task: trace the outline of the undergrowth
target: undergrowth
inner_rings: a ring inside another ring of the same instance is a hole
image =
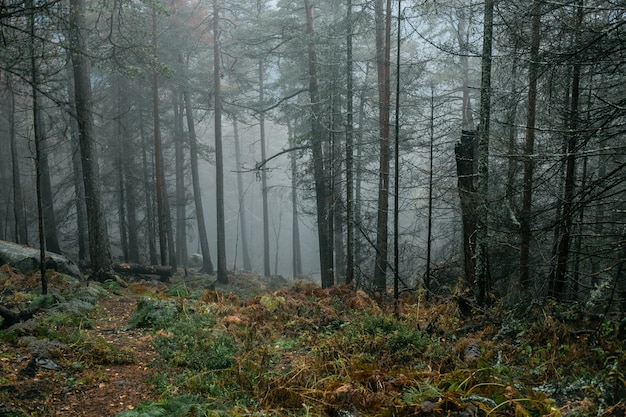
[[[244,299],[232,294],[206,291],[200,295],[177,290],[164,298],[178,306],[177,314],[152,325],[160,372],[153,381],[163,400],[121,413],[120,417],[157,415],[206,416],[280,415],[287,416],[329,415],[398,416],[422,415],[437,416],[459,415],[484,416],[558,416],[609,415],[624,408],[624,341],[618,337],[619,322],[602,325],[601,333],[592,332],[589,323],[574,323],[543,305],[532,313],[514,317],[498,306],[466,323],[453,300],[426,302],[420,294],[402,299],[400,310],[387,310],[362,292],[340,287],[323,290],[307,283],[297,283],[291,288]],[[471,348],[478,349],[478,357],[469,357],[466,351]],[[180,414],[168,414],[173,407],[179,407]]]

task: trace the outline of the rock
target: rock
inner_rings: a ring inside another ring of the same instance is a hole
[[[201,268],[203,265],[203,258],[201,254],[196,253],[192,253],[188,260],[188,266],[192,268]]]
[[[0,240],[0,265],[6,264],[25,273],[37,270],[39,269],[40,252],[39,249],[29,247],[10,242]],[[45,263],[46,269],[51,269],[63,274],[79,279],[83,278],[79,268],[74,262],[61,255],[50,252],[46,252]]]

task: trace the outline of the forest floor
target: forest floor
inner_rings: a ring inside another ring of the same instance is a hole
[[[210,276],[175,277],[169,285],[154,281],[82,283],[52,272],[50,296],[38,295],[37,276],[25,276],[4,266],[0,268],[0,304],[19,310],[36,303],[43,307],[32,319],[0,331],[0,417],[45,416],[303,416],[593,416],[626,416],[626,320],[618,315],[602,316],[580,306],[567,308],[553,303],[527,303],[522,307],[478,309],[458,295],[427,300],[420,291],[404,294],[396,307],[392,301],[377,302],[363,292],[341,287],[323,290],[308,282],[267,281],[249,274],[239,274],[227,285],[209,289]]]

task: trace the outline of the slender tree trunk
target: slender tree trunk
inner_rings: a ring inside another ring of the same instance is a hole
[[[362,250],[362,245],[359,243],[363,241],[360,233],[362,221],[362,214],[360,206],[362,192],[363,174],[363,135],[365,127],[366,114],[365,113],[365,107],[367,88],[367,80],[369,79],[370,67],[370,63],[366,62],[364,80],[366,80],[361,89],[359,96],[358,123],[359,128],[356,134],[356,142],[355,146],[356,150],[356,160],[354,170],[355,179],[354,194],[354,218],[355,236],[354,264],[355,274],[355,283],[357,287],[361,284],[360,279],[361,275],[360,270],[363,259]]]
[[[162,171],[163,197],[163,208],[165,216],[165,223],[167,240],[168,244],[167,245],[169,262],[168,263],[172,268],[174,272],[177,270],[177,261],[175,245],[175,241],[173,224],[171,211],[169,203],[169,198],[165,179],[165,175],[164,171]]]
[[[88,260],[88,255],[89,251],[88,244],[89,240],[88,233],[87,218],[81,161],[79,138],[79,131],[76,118],[70,117],[69,124],[70,140],[72,156],[73,182],[75,197],[75,206],[77,221],[78,259],[82,261]],[[68,103],[70,109],[76,109],[74,85],[71,63],[67,66],[68,88]]]
[[[218,0],[213,0],[213,12],[214,56],[214,90],[215,112],[215,148],[216,170],[216,197],[217,231],[217,280],[221,283],[228,283],[226,260],[225,229],[224,195],[223,160],[222,137],[222,126],[221,122],[222,114],[221,89],[221,78],[220,73],[221,67],[219,35],[220,34],[219,23],[219,15]]]
[[[508,158],[507,165],[507,176],[505,196],[507,207],[510,217],[516,226],[519,222],[515,210],[516,204],[514,198],[516,186],[516,175],[518,167],[517,157],[517,127],[516,122],[517,118],[518,98],[518,85],[517,83],[518,59],[513,59],[511,70],[511,91],[507,114],[507,130],[506,128]],[[512,56],[517,57],[520,41],[516,39]]]
[[[162,156],[160,130],[159,98],[158,73],[156,66],[152,71],[152,93],[153,135],[154,157],[156,192],[158,229],[160,260],[160,265],[167,266],[167,253],[168,255],[167,240],[166,214],[164,201],[166,197],[163,180]],[[153,7],[152,14],[152,52],[156,60],[158,56],[157,31],[157,16],[156,7]]]
[[[43,102],[44,98],[40,96],[37,102],[38,108],[35,114],[38,119],[38,125],[40,145],[40,161],[41,187],[42,204],[45,228],[44,228],[46,244],[46,250],[56,253],[61,253],[61,250],[58,238],[58,231],[56,217],[54,209],[54,202],[49,164],[49,150],[46,127],[44,120]]]
[[[428,297],[432,289],[431,286],[431,273],[432,249],[433,199],[433,195],[434,185],[433,181],[434,155],[434,131],[435,105],[434,86],[431,85],[430,119],[429,128],[430,141],[429,148],[429,178],[428,201],[428,214],[427,239],[426,270],[424,280],[424,287],[427,292]]]
[[[354,180],[353,163],[354,149],[353,96],[353,51],[352,42],[353,38],[352,17],[352,0],[346,0],[347,13],[346,18],[347,25],[346,30],[346,90],[346,186],[346,279],[345,277],[346,284],[351,285],[354,281],[355,277],[354,232]]]
[[[186,232],[187,228],[186,199],[185,176],[184,142],[183,133],[183,111],[182,94],[178,91],[175,95],[174,105],[175,117],[175,138],[176,192],[176,257],[186,269],[188,256],[187,249],[187,239]]]
[[[233,118],[233,126],[235,150],[235,155],[237,170],[237,179],[239,208],[239,218],[242,247],[242,251],[243,269],[246,271],[252,271],[252,265],[249,253],[247,223],[247,208],[245,202],[245,191],[243,185],[243,178],[240,169],[242,165],[241,160],[240,142],[237,117]]]
[[[140,131],[143,144],[142,149],[142,158],[143,176],[146,201],[146,237],[149,254],[150,265],[157,265],[158,263],[156,248],[154,218],[155,220],[154,197],[153,192],[155,189],[153,181],[154,177],[154,168],[150,163],[153,159],[148,157],[147,151],[150,146],[150,141],[144,130],[143,117],[143,112],[140,111],[139,119],[140,125]]]
[[[15,101],[13,87],[12,89],[11,75],[6,73],[6,84],[8,100],[8,123],[10,147],[12,165],[13,209],[15,224],[15,238],[17,243],[28,245],[28,238],[26,216],[22,191],[20,167],[20,159],[18,154],[16,138],[15,123]]]
[[[562,216],[560,222],[560,237],[557,245],[556,260],[556,266],[553,279],[551,295],[562,302],[566,295],[569,251],[574,212],[574,200],[578,138],[578,131],[580,88],[581,62],[575,62],[573,68],[571,90],[570,122],[569,137],[567,144],[567,151]],[[581,28],[584,15],[584,0],[578,0],[575,42],[577,48],[581,43]]]
[[[395,130],[394,153],[394,229],[393,233],[394,243],[394,298],[396,301],[396,309],[399,296],[399,283],[400,279],[399,264],[400,260],[399,253],[399,215],[400,211],[399,204],[400,164],[400,105],[400,94],[401,90],[400,81],[400,77],[401,73],[400,69],[401,49],[401,15],[402,9],[401,4],[401,0],[398,0],[396,44],[396,74],[395,121],[394,126]]]
[[[122,174],[123,178],[124,198],[124,203],[126,216],[128,240],[128,260],[132,263],[139,263],[139,229],[137,217],[137,191],[138,187],[137,180],[136,146],[132,132],[130,130],[130,116],[131,106],[129,101],[128,88],[128,83],[125,77],[119,76],[118,81],[120,90],[119,93],[119,114],[121,149]]]
[[[124,143],[128,142],[127,130],[124,124],[124,117],[125,111],[122,97],[126,91],[123,89],[121,77],[115,77],[117,101],[117,115],[116,120],[117,128],[116,130],[118,146],[116,160],[116,173],[118,177],[118,213],[119,223],[120,243],[122,250],[124,262],[129,262],[129,245],[126,212],[126,197],[128,194],[125,189],[126,181],[124,177],[125,171],[124,156],[128,151]]]
[[[189,140],[190,161],[191,167],[193,192],[198,232],[198,236],[203,259],[203,264],[201,271],[208,274],[214,274],[214,268],[211,259],[203,207],[198,166],[198,160],[197,139],[196,135],[190,96],[187,90],[183,88],[183,97],[185,105],[185,110]],[[182,57],[179,58],[182,62]]]
[[[477,202],[476,187],[476,131],[472,130],[468,131],[462,129],[461,140],[455,145],[455,155],[457,171],[457,185],[459,196],[461,209],[465,280],[470,286],[474,286],[475,278],[476,227]]]
[[[334,271],[337,278],[342,277],[345,281],[346,265],[346,258],[344,250],[344,231],[343,227],[344,221],[343,200],[344,196],[342,184],[343,180],[342,164],[344,157],[344,152],[342,152],[342,135],[335,133],[343,129],[337,109],[341,106],[338,102],[341,99],[337,93],[339,86],[335,85],[335,81],[333,81],[330,115],[331,115],[330,127],[330,131],[332,175],[331,179],[332,183],[331,190],[333,196],[331,200],[332,221],[332,225],[333,247],[335,263]],[[339,73],[334,73],[331,77],[335,80],[340,78]]]
[[[127,227],[125,207],[125,197],[126,195],[124,187],[125,181],[124,182],[123,170],[122,155],[117,155],[116,167],[118,179],[118,216],[119,222],[120,244],[121,245],[124,262],[129,262],[129,248]]]
[[[486,0],[484,7],[484,19],[481,73],[480,137],[478,147],[478,184],[477,188],[479,201],[478,205],[475,268],[474,295],[479,306],[485,304],[490,281],[488,250],[489,236],[488,231],[489,167],[489,147],[491,104],[491,77],[493,30],[493,12],[495,0]]]
[[[38,225],[39,248],[40,252],[39,266],[42,294],[46,295],[48,291],[48,281],[46,273],[45,262],[46,241],[45,238],[45,224],[42,189],[42,149],[43,135],[41,123],[42,119],[40,114],[39,93],[38,89],[39,85],[39,76],[37,59],[35,49],[36,34],[35,31],[35,15],[34,0],[28,0],[28,7],[31,11],[29,18],[30,40],[29,44],[30,50],[30,63],[31,77],[32,99],[33,125],[35,150],[36,187],[37,203]]]
[[[537,100],[537,86],[539,58],[541,15],[541,4],[539,0],[534,0],[532,8],[532,21],[530,55],[528,96],[524,158],[523,194],[522,201],[522,210],[520,220],[520,241],[519,276],[519,285],[521,290],[526,290],[531,282],[529,272],[530,244],[531,236],[531,222],[533,187],[533,172],[534,164],[533,159],[535,135],[535,127]]]
[[[95,146],[92,110],[92,95],[90,79],[90,66],[87,58],[85,41],[87,37],[84,31],[84,0],[70,0],[70,41],[74,78],[74,86],[77,122],[79,131],[79,140],[83,173],[89,240],[90,261],[93,278],[103,280],[111,276],[112,264],[107,226],[102,203],[99,176],[99,171]]]
[[[321,111],[318,99],[317,61],[313,36],[315,32],[314,27],[313,8],[310,0],[304,0],[307,26],[306,30],[309,37],[308,50],[309,93],[311,104],[311,142],[316,200],[316,211],[318,227],[318,238],[321,274],[321,284],[324,289],[334,285],[332,242],[329,232],[329,206],[327,190],[329,186],[324,167],[324,158],[322,145],[324,134],[319,118]]]
[[[459,194],[462,220],[462,231],[465,280],[470,286],[474,286],[475,276],[476,222],[477,209],[476,204],[477,160],[477,147],[476,132],[471,107],[471,101],[469,85],[469,67],[468,56],[470,52],[469,47],[469,32],[467,28],[467,17],[463,8],[458,10],[459,16],[458,42],[461,53],[462,77],[462,110],[461,139],[455,146],[455,154],[457,173],[457,186]]]
[[[268,193],[267,186],[267,173],[264,165],[261,169],[261,186],[262,200],[263,222],[263,249],[264,271],[264,276],[267,277],[271,276],[270,265],[269,229]],[[262,110],[259,115],[260,138],[261,154],[261,161],[266,161],[266,156],[265,120],[265,115]],[[258,63],[259,79],[259,101],[263,107],[264,105],[264,80],[265,76],[263,62],[261,58]]]
[[[139,248],[139,243],[138,239],[139,231],[137,216],[136,185],[133,174],[131,174],[131,165],[127,162],[124,167],[125,175],[125,187],[126,193],[125,197],[127,214],[129,251],[129,262],[134,263],[140,263]]]
[[[291,152],[290,156],[291,162],[291,192],[292,214],[292,260],[293,278],[295,279],[302,276],[302,264],[300,240],[299,225],[297,202],[297,179],[298,175],[297,164],[297,156],[295,152]],[[290,147],[295,147],[291,123],[288,120],[287,124]]]
[[[379,126],[379,176],[377,222],[376,255],[374,278],[374,286],[377,292],[384,292],[386,287],[386,274],[388,258],[388,218],[389,196],[390,136],[390,48],[391,0],[386,0],[386,7],[383,9],[383,0],[375,0],[376,40],[378,85]]]

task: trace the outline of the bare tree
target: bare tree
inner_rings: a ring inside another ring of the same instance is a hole
[[[391,0],[386,0],[386,7],[383,9],[383,0],[376,0],[375,5],[376,37],[376,54],[378,81],[379,134],[379,175],[377,221],[376,256],[374,276],[374,288],[381,293],[386,287],[386,274],[388,258],[388,224],[389,190],[390,146],[390,54],[391,10]]]
[[[318,238],[322,287],[327,288],[334,285],[333,258],[331,231],[331,223],[328,198],[329,183],[325,173],[323,150],[322,145],[324,133],[319,117],[321,113],[319,98],[317,71],[317,62],[314,39],[315,30],[313,8],[310,0],[304,0],[306,16],[306,32],[309,37],[308,48],[308,59],[309,93],[311,105],[311,136],[310,141],[312,153],[316,202],[316,214],[318,226]]]
[[[89,236],[89,247],[92,276],[97,279],[106,279],[111,275],[112,266],[108,233],[102,204],[97,157],[96,156],[92,109],[92,95],[90,75],[90,65],[87,57],[85,41],[87,37],[84,31],[84,16],[85,10],[84,0],[70,0],[70,41],[74,80],[74,86],[75,100],[83,174]]]
[[[481,77],[480,122],[480,137],[478,145],[478,184],[477,188],[478,202],[475,265],[474,294],[477,304],[482,305],[486,302],[487,292],[490,285],[490,279],[488,249],[489,237],[488,231],[489,171],[489,144],[491,109],[491,84],[494,0],[486,0],[484,7],[483,43],[482,52]]]
[[[524,170],[523,187],[522,210],[520,218],[520,238],[519,281],[520,289],[525,290],[530,283],[529,270],[530,242],[531,238],[531,217],[533,190],[533,172],[534,164],[533,159],[535,135],[535,127],[537,100],[537,87],[539,60],[541,14],[541,0],[534,0],[532,8],[532,23],[530,53],[528,95],[525,144],[524,151]]]
[[[215,120],[214,126],[215,130],[215,148],[216,170],[216,200],[217,222],[217,280],[221,283],[228,283],[226,260],[224,196],[223,160],[222,137],[222,109],[221,86],[221,77],[220,72],[221,68],[221,56],[219,36],[220,35],[219,20],[219,13],[218,0],[213,0],[213,8],[214,62],[214,72],[213,76],[214,86]]]

